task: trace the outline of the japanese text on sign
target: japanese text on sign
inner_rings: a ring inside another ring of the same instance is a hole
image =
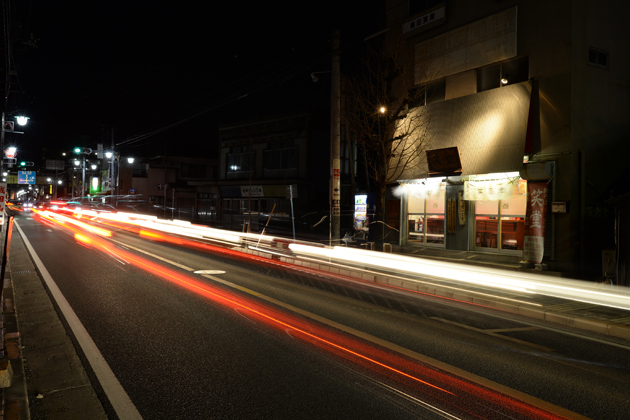
[[[544,255],[544,244],[548,187],[546,183],[528,183],[527,187],[528,191],[528,196],[526,212],[524,243],[524,251],[523,258],[527,261],[537,263],[541,263]]]

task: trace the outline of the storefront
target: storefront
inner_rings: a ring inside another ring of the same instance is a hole
[[[287,185],[255,185],[253,186],[221,186],[221,214],[222,226],[227,229],[239,230],[248,229],[255,232],[261,230],[271,214],[276,218],[290,221],[291,213],[291,198],[297,198],[297,185],[294,188],[292,197]]]
[[[471,175],[465,183],[464,198],[471,203],[473,228],[472,236],[473,240],[470,249],[477,251],[486,251],[522,255],[524,240],[527,194],[527,181],[521,179],[518,173],[499,175]]]
[[[471,175],[460,177],[442,177],[400,181],[398,192],[401,198],[403,216],[407,222],[401,230],[401,245],[429,246],[455,250],[469,250],[517,255],[523,254],[527,197],[527,181],[521,178],[518,172],[493,174]]]
[[[531,152],[531,141],[533,137],[531,104],[532,84],[528,81],[427,105],[427,111],[432,117],[430,125],[419,141],[419,147],[425,147],[426,159],[400,175],[395,193],[401,197],[401,221],[400,244],[443,248],[449,250],[472,251],[522,255],[525,248],[525,233],[527,201],[527,180],[535,179],[519,174],[524,167],[524,155]]]

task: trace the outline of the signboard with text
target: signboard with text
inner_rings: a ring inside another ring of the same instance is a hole
[[[254,185],[250,186],[241,186],[241,193],[242,197],[264,197],[264,191],[262,186],[260,185]]]
[[[18,171],[18,184],[22,184],[35,185],[36,183],[36,172],[34,171]]]
[[[547,207],[548,184],[544,182],[540,183],[527,183],[527,201],[524,240],[524,244],[523,259],[528,262],[541,263],[544,255],[544,244]]]

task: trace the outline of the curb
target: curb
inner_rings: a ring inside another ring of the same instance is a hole
[[[445,298],[454,299],[492,308],[499,310],[516,314],[537,320],[609,336],[626,340],[630,340],[630,327],[610,322],[596,320],[574,315],[555,312],[491,299],[462,291],[455,292],[447,288],[434,285],[429,286],[420,284],[413,280],[406,280],[389,276],[384,273],[375,274],[359,268],[345,269],[331,266],[323,262],[310,262],[284,256],[280,256],[247,248],[236,247],[234,250],[272,260],[278,260],[284,263],[300,267],[308,268],[350,277],[374,283],[437,296]]]

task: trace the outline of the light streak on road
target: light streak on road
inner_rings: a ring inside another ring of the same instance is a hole
[[[50,220],[54,220],[63,223],[67,223],[71,224],[95,234],[106,237],[112,237],[112,232],[108,230],[96,227],[67,216],[62,215],[57,213],[46,211],[32,210],[41,216]]]
[[[483,267],[478,267],[406,256],[342,247],[320,247],[298,244],[290,244],[289,249],[298,255],[316,256],[334,261],[358,263],[377,268],[384,268],[395,271],[425,275],[493,288],[516,291],[532,294],[538,294],[623,309],[630,309],[630,292],[628,288],[596,284],[575,280],[557,278],[540,274],[522,273]]]
[[[558,415],[461,378],[443,372],[371,343],[286,312],[262,302],[198,280],[198,278],[179,272],[127,251],[116,247],[110,242],[80,231],[81,224],[68,224],[56,218],[48,219],[75,233],[76,240],[96,251],[100,250],[109,255],[113,255],[172,284],[192,292],[219,305],[230,309],[278,330],[356,363],[396,382],[399,386],[408,387],[434,400],[440,401],[457,411],[478,417],[486,418],[473,410],[497,412],[511,412],[505,417],[513,418],[523,416],[538,419],[561,419]],[[479,405],[480,397],[485,402]]]
[[[241,246],[256,243],[259,250],[266,251],[258,246],[260,242],[273,254],[282,254],[287,248],[295,254],[324,258],[331,262],[361,264],[370,267],[389,270],[394,273],[411,273],[447,279],[463,283],[528,294],[537,294],[623,309],[630,310],[630,292],[628,288],[596,284],[548,276],[466,265],[364,250],[346,247],[324,247],[293,243],[287,246],[285,240],[276,237],[240,232],[229,231],[192,224],[187,221],[158,219],[157,217],[133,213],[100,213],[89,210],[74,209],[76,216],[89,218],[93,221],[114,227],[122,227],[148,238],[196,248],[204,248],[203,241],[210,240],[229,246]],[[187,237],[193,241],[182,242],[173,235]],[[57,214],[59,213],[37,211],[41,214]],[[154,233],[161,231],[164,235]]]

